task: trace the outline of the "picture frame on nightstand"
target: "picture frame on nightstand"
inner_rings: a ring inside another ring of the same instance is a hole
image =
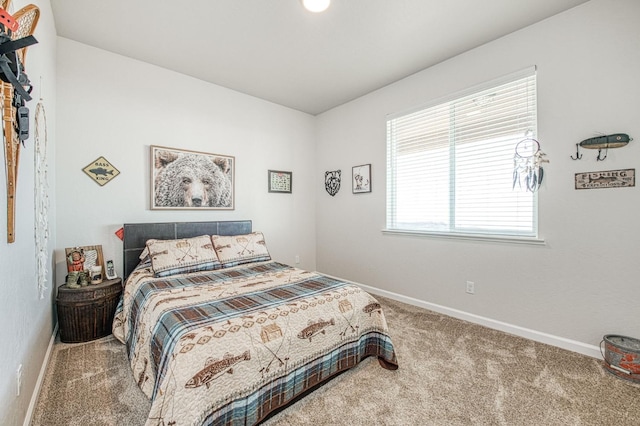
[[[68,272],[79,271],[90,271],[92,267],[100,266],[102,270],[102,274],[104,274],[104,265],[103,254],[101,245],[95,245],[91,246],[83,246],[67,248],[65,249],[65,253]]]

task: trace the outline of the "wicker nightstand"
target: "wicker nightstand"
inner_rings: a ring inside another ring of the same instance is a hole
[[[75,289],[68,288],[66,284],[59,287],[56,300],[61,342],[72,343],[84,342],[97,339],[111,334],[112,322],[122,289],[121,278],[111,279],[98,284]]]

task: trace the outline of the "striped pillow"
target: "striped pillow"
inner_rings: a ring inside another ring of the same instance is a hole
[[[156,277],[164,277],[177,274],[220,269],[222,266],[217,257],[210,238],[207,234],[202,236],[176,240],[148,240],[146,246],[148,250],[153,270]]]
[[[267,249],[264,237],[261,232],[254,232],[249,234],[229,236],[212,235],[211,238],[213,245],[223,268],[226,268],[243,264],[271,260],[270,254]]]

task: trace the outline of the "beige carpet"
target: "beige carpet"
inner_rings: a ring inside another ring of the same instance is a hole
[[[606,372],[598,360],[489,329],[384,298],[378,297],[385,310],[401,368],[396,371],[383,370],[374,359],[367,360],[358,367],[340,376],[264,423],[271,426],[296,425],[615,425],[640,425],[640,385],[617,378]],[[136,385],[129,369],[124,346],[110,337],[83,344],[56,343],[31,425],[143,425],[150,405]]]

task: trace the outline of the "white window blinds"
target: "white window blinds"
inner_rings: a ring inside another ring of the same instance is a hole
[[[387,121],[387,229],[455,234],[481,234],[537,237],[537,194],[514,182],[514,151],[517,144],[525,138],[535,138],[537,129],[536,108],[536,84],[535,67],[473,89],[412,112],[390,116]]]

